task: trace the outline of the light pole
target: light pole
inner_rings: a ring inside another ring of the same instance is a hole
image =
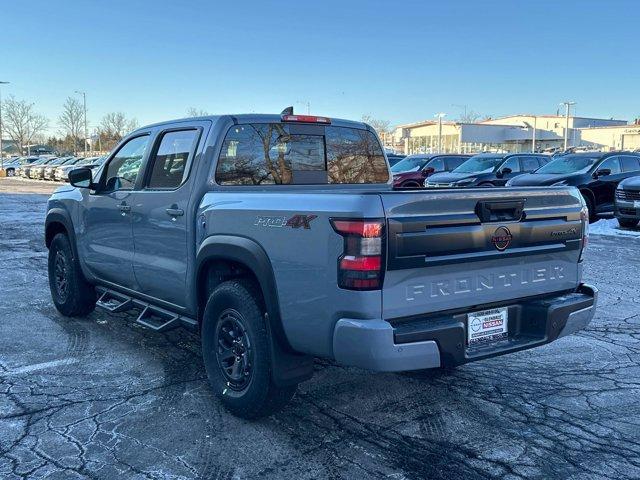
[[[2,137],[3,133],[2,112],[2,97],[1,86],[4,85],[8,84],[11,82],[4,81],[0,81],[0,169],[4,169],[3,152]]]
[[[569,117],[570,107],[576,104],[576,102],[572,101],[567,101],[560,103],[560,105],[564,105],[566,109],[565,117],[565,121],[564,144],[564,150],[566,151],[568,147],[568,135],[569,121]]]
[[[537,120],[537,116],[534,116],[534,121],[532,137],[532,153],[535,153],[536,151],[536,138]]]
[[[87,139],[88,135],[87,122],[87,115],[86,96],[86,92],[82,91],[77,91],[76,89],[75,93],[83,96],[84,119],[84,153],[85,159],[87,156]]]
[[[439,113],[434,116],[439,119],[438,120],[438,153],[442,153],[442,118],[447,115],[445,114],[447,113]]]

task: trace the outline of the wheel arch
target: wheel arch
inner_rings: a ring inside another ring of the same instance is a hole
[[[279,302],[273,269],[267,254],[259,244],[252,240],[245,237],[230,235],[214,235],[205,239],[198,249],[196,257],[195,283],[197,303],[197,321],[202,322],[202,314],[210,291],[214,288],[216,284],[232,278],[247,277],[254,279],[262,294],[270,329],[282,347],[293,352],[282,325]]]
[[[74,231],[69,213],[65,210],[61,208],[53,208],[47,212],[45,223],[45,244],[47,248],[49,248],[54,237],[59,233],[63,233],[68,236],[74,256],[77,256],[75,233]]]

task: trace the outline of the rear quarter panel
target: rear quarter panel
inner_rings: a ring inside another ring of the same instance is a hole
[[[266,251],[273,268],[283,326],[288,340],[293,348],[301,352],[327,357],[332,357],[333,332],[336,321],[344,317],[364,319],[380,318],[382,301],[381,291],[354,292],[337,288],[337,261],[343,250],[343,238],[334,232],[328,220],[333,217],[354,218],[383,218],[380,196],[359,193],[315,192],[307,190],[294,190],[289,193],[248,191],[244,186],[219,192],[209,192],[204,197],[198,213],[197,245],[208,236],[217,234],[236,235],[254,240]],[[287,219],[297,215],[315,215],[308,228],[285,226]]]

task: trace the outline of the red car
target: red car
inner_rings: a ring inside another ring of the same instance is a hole
[[[433,173],[448,172],[456,168],[471,157],[470,155],[456,154],[411,154],[390,168],[393,174],[393,180],[394,188],[423,188],[425,179]]]

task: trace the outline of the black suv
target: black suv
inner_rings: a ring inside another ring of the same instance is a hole
[[[487,187],[504,186],[507,181],[520,174],[533,171],[546,164],[550,159],[548,155],[530,153],[526,154],[510,154],[484,153],[474,156],[452,171],[447,173],[437,173],[428,178],[425,184],[426,188],[477,187]]]
[[[636,176],[621,181],[617,188],[615,196],[615,214],[621,227],[630,228],[636,227],[640,221],[640,176]]]
[[[640,175],[640,154],[629,152],[583,152],[558,157],[534,173],[519,176],[508,182],[508,186],[575,186],[580,190],[587,204],[589,210],[590,222],[596,221],[599,214],[613,213],[615,192],[619,183],[626,178],[633,176]]]

